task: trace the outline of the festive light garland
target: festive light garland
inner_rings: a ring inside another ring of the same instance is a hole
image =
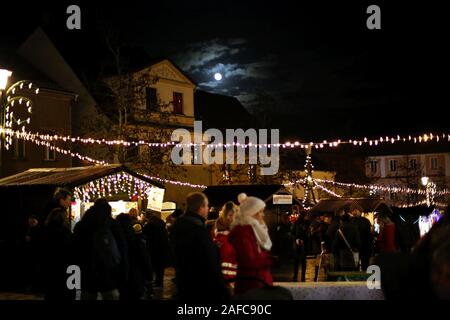
[[[4,106],[4,123],[0,124],[2,129],[0,133],[5,133],[5,149],[9,151],[9,148],[12,143],[13,130],[15,126],[22,126],[20,131],[25,132],[25,126],[31,122],[32,107],[33,103],[32,100],[24,96],[16,95],[16,91],[18,92],[25,89],[32,90],[33,86],[32,82],[26,80],[22,80],[17,82],[10,86],[6,92],[6,103]],[[26,119],[21,119],[15,116],[14,110],[21,107],[24,107],[26,111]],[[39,88],[35,88],[34,93],[37,95],[39,92]]]
[[[415,194],[422,195],[426,195],[427,191],[425,190],[420,190],[402,187],[391,187],[380,185],[371,184],[365,185],[353,183],[345,183],[322,179],[315,179],[319,182],[323,183],[336,185],[346,187],[369,190],[385,192],[400,193]]]
[[[338,198],[342,198],[342,196],[334,192],[319,184],[314,180],[314,182],[315,188],[316,188],[320,189],[333,196]]]
[[[62,148],[53,146],[50,142],[42,141],[35,139],[30,138],[30,134],[19,132],[15,132],[16,137],[20,139],[24,139],[31,142],[35,143],[36,145],[49,147],[51,150],[55,150],[57,152],[65,155],[69,155],[74,158],[77,158],[83,161],[87,161],[94,164],[99,165],[108,165],[109,163],[91,158]],[[175,180],[166,179],[154,176],[150,176],[144,174],[142,175],[152,180],[158,181],[163,183],[167,183],[175,185],[201,189],[204,189],[208,186],[199,184],[192,184],[188,182],[184,182]]]
[[[188,147],[204,146],[207,148],[216,148],[217,146],[227,148],[247,148],[251,147],[264,148],[271,148],[276,147],[286,149],[300,148],[305,149],[310,148],[321,149],[325,147],[336,147],[343,144],[350,144],[356,146],[361,146],[366,145],[373,146],[377,146],[383,143],[388,143],[393,144],[399,142],[421,143],[445,141],[450,142],[450,134],[435,134],[431,133],[415,136],[408,135],[407,137],[398,135],[394,137],[387,136],[376,139],[369,139],[365,138],[361,140],[356,139],[344,140],[339,139],[332,141],[323,140],[322,142],[316,142],[302,143],[298,141],[294,142],[289,142],[274,144],[241,144],[237,142],[229,143],[207,144],[206,142],[198,143],[181,144],[172,141],[164,142],[151,142],[143,140],[132,141],[100,139],[90,138],[75,137],[67,135],[56,135],[34,133],[28,132],[28,134],[32,135],[42,140],[51,141],[59,141],[88,144],[110,145],[135,146],[145,145],[149,147],[157,147],[162,148],[175,146]]]
[[[88,183],[81,187],[76,187],[74,190],[74,194],[76,198],[84,202],[89,202],[94,199],[99,198],[111,197],[114,194],[127,193],[130,199],[134,197],[145,199],[150,191],[154,186],[150,183],[139,179],[129,174],[122,172],[95,180]]]

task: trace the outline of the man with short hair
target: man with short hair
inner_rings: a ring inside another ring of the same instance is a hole
[[[186,200],[186,212],[176,220],[172,231],[175,251],[175,262],[177,289],[177,298],[182,300],[209,301],[225,300],[229,298],[229,294],[227,290],[222,276],[219,253],[218,249],[213,242],[210,235],[207,230],[205,224],[209,210],[208,198],[202,193],[190,193]]]

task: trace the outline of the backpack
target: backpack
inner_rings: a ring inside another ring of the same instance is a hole
[[[120,265],[121,259],[121,255],[118,247],[117,242],[109,226],[105,226],[95,232],[93,236],[93,264],[95,269],[103,269],[110,270],[115,268]]]

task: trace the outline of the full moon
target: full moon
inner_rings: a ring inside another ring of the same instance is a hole
[[[215,73],[214,76],[215,80],[220,81],[222,79],[222,75],[219,73]]]

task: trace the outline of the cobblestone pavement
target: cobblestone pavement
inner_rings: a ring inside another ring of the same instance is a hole
[[[162,300],[167,300],[171,299],[175,291],[175,284],[173,280],[175,276],[174,268],[167,268],[165,273],[164,282],[164,286],[159,288],[154,288],[153,299]],[[293,265],[292,261],[288,261],[279,267],[273,268],[272,271],[274,281],[279,282],[291,282],[293,274]],[[21,292],[0,292],[0,300],[43,300],[43,294],[36,294]],[[306,282],[312,282],[314,278],[314,273],[315,259],[308,259],[307,262]],[[319,281],[324,280],[325,276],[323,268],[319,274]],[[299,273],[299,279],[300,277],[300,271]]]

